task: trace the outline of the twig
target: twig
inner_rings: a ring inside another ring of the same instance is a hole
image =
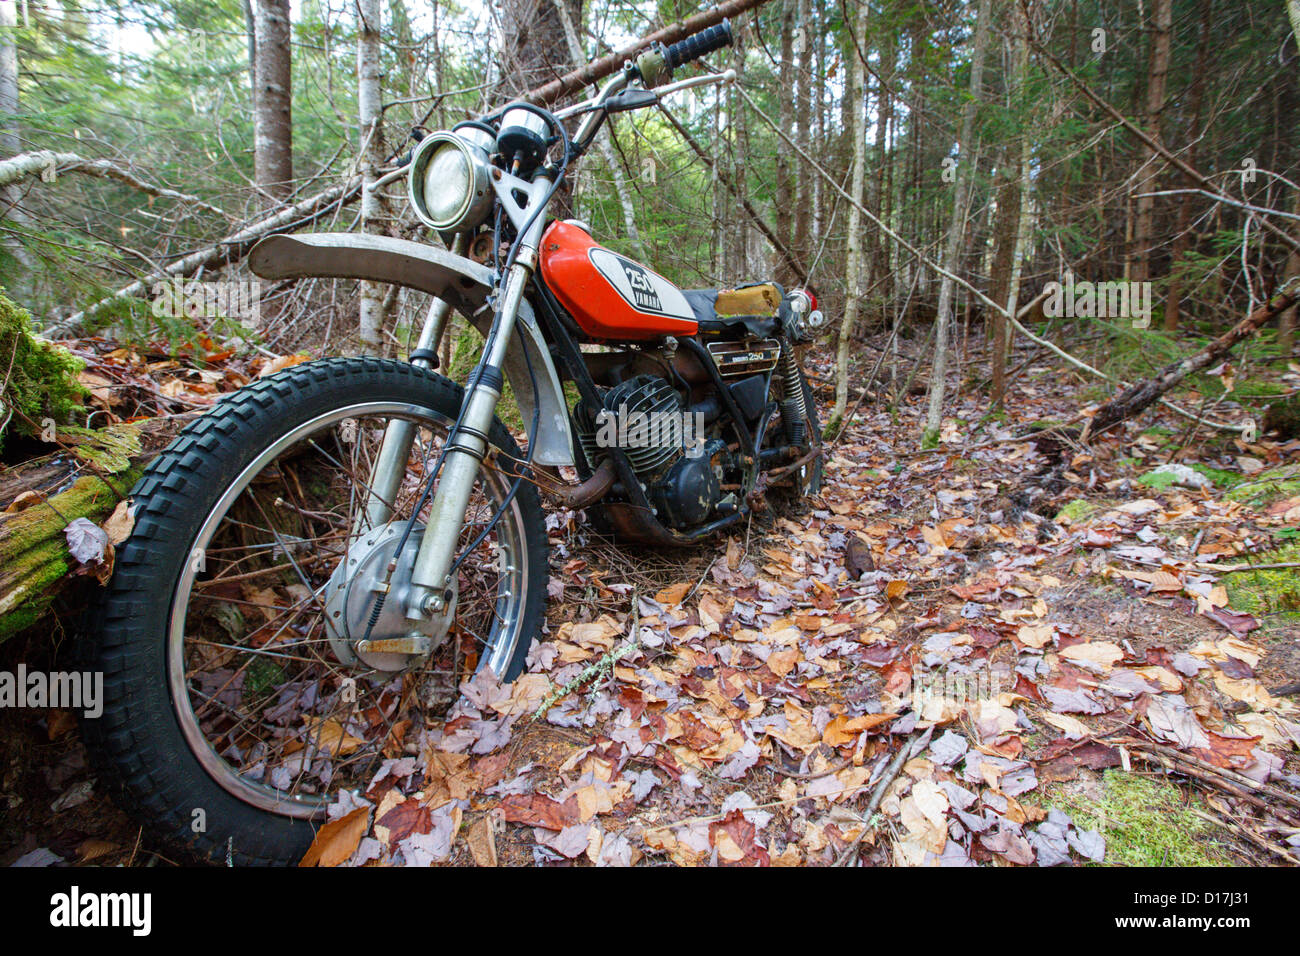
[[[1243,827],[1235,823],[1222,819],[1215,815],[1203,812],[1193,808],[1189,808],[1193,814],[1216,825],[1242,836],[1259,847],[1278,856],[1294,865],[1300,865],[1300,860]]]
[[[835,862],[835,866],[845,866],[867,834],[873,830],[875,813],[883,799],[885,793],[889,786],[898,775],[918,735],[914,732],[900,746],[899,750],[886,768],[862,815],[864,829],[852,842]]]

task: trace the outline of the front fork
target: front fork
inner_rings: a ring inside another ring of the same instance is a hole
[[[506,274],[499,307],[486,340],[484,353],[466,391],[459,426],[449,439],[427,525],[413,567],[404,612],[409,620],[424,620],[444,612],[454,593],[450,577],[468,506],[480,465],[489,451],[488,437],[504,382],[503,367],[523,298],[536,264],[546,210],[538,209],[522,238],[515,263]],[[393,502],[404,474],[417,426],[407,421],[389,422],[372,474],[364,514],[370,528],[391,520]],[[444,330],[450,307],[441,299],[434,301],[416,348],[434,350]],[[532,184],[529,209],[542,202],[550,189],[550,179],[539,175]]]

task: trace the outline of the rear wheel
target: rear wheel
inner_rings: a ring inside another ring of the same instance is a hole
[[[519,674],[542,618],[546,577],[546,540],[536,488],[525,480],[488,535],[469,548],[503,503],[518,473],[520,451],[498,420],[489,435],[496,450],[480,471],[462,531],[451,606],[437,622],[416,625],[428,640],[419,656],[357,649],[357,641],[407,637],[414,626],[403,615],[402,587],[431,506],[425,481],[460,410],[463,390],[441,376],[401,363],[342,358],[298,365],[240,391],[184,430],[133,489],[136,525],[119,552],[91,639],[93,666],[104,673],[104,714],[86,725],[86,738],[105,777],[114,782],[125,805],[159,834],[189,844],[201,855],[247,863],[293,863],[304,853],[329,804],[341,789],[366,789],[384,759],[412,753],[440,724],[463,679],[486,667],[509,681]],[[407,422],[413,441],[386,520],[367,509],[372,466],[390,422]]]

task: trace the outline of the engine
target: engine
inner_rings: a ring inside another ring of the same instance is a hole
[[[681,394],[668,379],[643,373],[608,389],[602,397],[602,407],[594,411],[581,401],[575,409],[576,428],[585,458],[593,468],[605,457],[607,448],[622,449],[655,507],[658,519],[666,525],[681,529],[700,525],[719,512],[726,513],[738,506],[734,495],[724,495],[721,486],[728,452],[724,440],[706,435],[705,413],[688,408]]]

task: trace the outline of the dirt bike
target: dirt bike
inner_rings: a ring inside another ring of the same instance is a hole
[[[732,71],[671,82],[672,70],[733,42],[726,21],[670,46],[656,45],[606,81],[593,98],[555,113],[523,101],[417,141],[405,172],[414,213],[447,247],[373,235],[317,234],[270,236],[251,251],[251,269],[264,278],[340,277],[408,287],[431,295],[432,305],[408,361],[333,357],[292,366],[236,391],[186,428],[131,490],[135,521],[90,629],[91,667],[104,673],[104,714],[84,731],[100,776],[156,836],[188,843],[200,856],[239,863],[291,863],[300,859],[340,789],[365,789],[385,760],[421,752],[467,679],[487,669],[504,682],[516,679],[542,626],[548,579],[548,541],[538,486],[620,539],[656,547],[690,545],[745,520],[766,485],[787,484],[797,496],[816,493],[821,480],[819,419],[794,347],[816,336],[825,321],[811,293],[765,282],[730,290],[681,290],[652,270],[599,245],[581,222],[547,216],[558,188],[610,115],[653,106],[672,91],[735,79]],[[482,355],[464,387],[438,374],[438,346],[454,310],[483,335]],[[525,453],[495,413],[507,382],[528,434]]]

